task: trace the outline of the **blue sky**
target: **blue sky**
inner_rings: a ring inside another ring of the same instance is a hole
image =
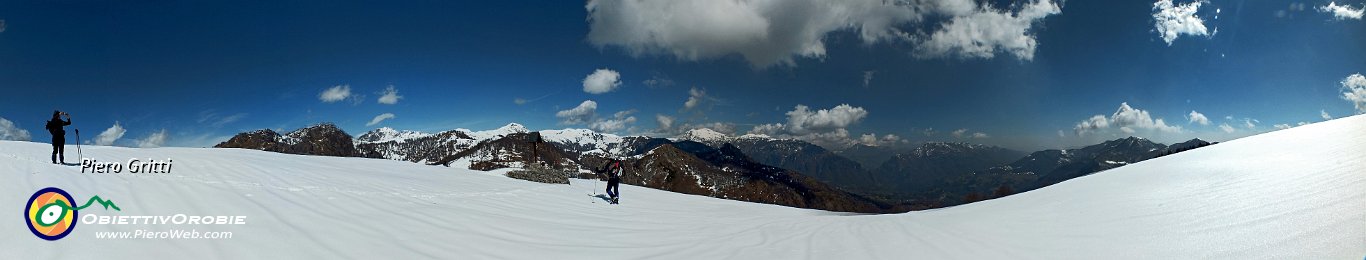
[[[1366,21],[1361,20],[1362,1],[1330,2],[1176,1],[1164,9],[1158,1],[988,1],[953,0],[918,2],[850,1],[754,1],[494,1],[417,1],[398,3],[318,1],[209,2],[7,1],[0,4],[0,85],[5,90],[0,135],[25,130],[32,140],[46,142],[50,137],[41,127],[54,108],[71,112],[87,141],[118,124],[124,134],[101,140],[114,145],[210,146],[238,132],[264,128],[289,130],[320,122],[334,122],[354,135],[383,126],[432,132],[457,128],[490,129],[515,121],[534,129],[591,128],[606,132],[668,136],[699,126],[735,134],[756,133],[803,139],[834,147],[852,144],[909,145],[925,141],[968,141],[1028,150],[1082,145],[1132,135],[1170,142],[1199,137],[1219,141],[1322,120],[1321,112],[1337,117],[1360,113],[1344,95],[1349,76],[1366,71]],[[585,80],[602,69],[606,92],[586,91]],[[343,100],[328,103],[321,94],[340,85],[350,90]],[[390,85],[401,98],[391,105],[378,102]],[[1208,118],[1208,124],[1191,120],[1192,110]],[[395,117],[369,125],[378,116],[388,112]],[[591,99],[595,108],[573,110]]]

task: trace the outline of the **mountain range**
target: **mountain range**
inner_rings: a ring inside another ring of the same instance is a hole
[[[620,159],[626,164],[625,184],[692,194],[797,207],[857,212],[893,212],[954,205],[1018,193],[1159,156],[1211,145],[1198,139],[1168,146],[1132,136],[1074,149],[1053,149],[1026,153],[994,146],[956,142],[929,142],[913,148],[857,146],[836,152],[801,140],[755,135],[730,136],[705,128],[693,129],[672,138],[615,135],[580,129],[532,131],[515,122],[493,130],[477,131],[462,129],[431,133],[380,128],[352,137],[334,125],[323,123],[282,134],[266,129],[242,133],[214,147],[241,148],[298,154],[376,158],[481,170],[524,167],[533,162],[570,176],[592,179],[610,159]]]

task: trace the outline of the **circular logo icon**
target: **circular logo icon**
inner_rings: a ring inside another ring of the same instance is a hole
[[[58,240],[69,234],[75,227],[78,213],[74,208],[73,197],[61,189],[53,187],[48,187],[35,192],[30,198],[24,211],[24,215],[29,229],[34,235],[46,240]]]

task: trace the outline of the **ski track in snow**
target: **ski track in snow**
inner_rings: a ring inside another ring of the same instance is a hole
[[[547,185],[502,177],[504,171],[482,172],[388,160],[290,155],[238,149],[82,147],[86,156],[124,164],[129,158],[175,159],[172,174],[82,174],[79,167],[51,165],[48,161],[49,144],[0,141],[0,173],[12,181],[0,183],[0,203],[14,210],[0,225],[4,234],[0,249],[11,259],[245,259],[1004,259],[1363,259],[1366,249],[1366,116],[1358,116],[1268,133],[1136,163],[1013,196],[954,207],[901,214],[869,215],[827,212],[709,198],[622,185],[622,205],[599,204],[581,194],[601,194],[606,183],[574,179],[571,185]],[[116,202],[124,211],[115,212],[93,207],[80,211],[81,215],[246,215],[247,226],[80,225],[66,238],[51,243],[31,236],[18,212],[32,192],[48,186],[63,188],[80,201],[96,195]],[[234,232],[234,238],[218,240],[119,240],[95,238],[95,231],[167,230],[174,228]]]

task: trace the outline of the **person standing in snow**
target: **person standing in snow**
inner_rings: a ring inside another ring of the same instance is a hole
[[[613,160],[606,173],[608,177],[608,181],[606,189],[607,194],[611,197],[611,204],[618,204],[619,200],[619,191],[620,177],[623,170],[620,160]]]
[[[52,141],[53,149],[51,159],[54,164],[58,164],[60,159],[60,164],[65,164],[64,157],[65,133],[64,126],[71,125],[70,114],[55,110],[51,120],[46,123],[46,128],[52,136]],[[62,115],[66,117],[65,121],[61,120]]]

